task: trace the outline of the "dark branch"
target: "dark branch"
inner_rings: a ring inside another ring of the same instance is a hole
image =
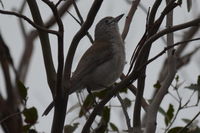
[[[0,10],[0,13],[3,14],[8,15],[12,15],[23,19],[29,23],[31,25],[38,30],[45,31],[45,32],[57,35],[59,33],[56,31],[47,29],[39,25],[38,25],[32,21],[27,17],[21,14],[15,12],[9,11]]]

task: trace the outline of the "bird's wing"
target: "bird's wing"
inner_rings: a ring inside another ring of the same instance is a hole
[[[73,75],[73,77],[82,77],[82,78],[89,73],[91,73],[96,68],[106,62],[113,58],[112,46],[113,45],[108,42],[104,42],[96,41],[84,54],[79,62],[77,67]]]

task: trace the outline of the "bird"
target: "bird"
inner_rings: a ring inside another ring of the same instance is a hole
[[[69,95],[77,91],[79,91],[85,88],[86,88],[90,91],[94,91],[104,89],[107,87],[111,86],[121,75],[124,68],[125,62],[125,51],[124,42],[119,31],[118,23],[121,18],[122,18],[124,14],[121,14],[120,16],[114,17],[109,16],[102,19],[98,22],[95,28],[94,42],[93,43],[82,56],[70,80],[70,84]],[[43,115],[47,115],[54,105],[53,101],[47,108],[44,112]]]

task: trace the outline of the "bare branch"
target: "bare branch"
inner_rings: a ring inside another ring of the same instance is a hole
[[[198,19],[195,19],[191,21],[181,24],[167,28],[163,30],[162,30],[151,37],[145,42],[144,46],[147,45],[148,45],[155,41],[162,36],[172,32],[178,31],[180,30],[194,26],[199,26],[200,22],[200,18],[196,18]]]
[[[56,9],[58,6],[63,0],[59,0],[55,5]]]
[[[132,128],[130,122],[130,118],[128,114],[127,109],[124,104],[123,100],[119,94],[117,94],[117,97],[119,101],[121,104],[124,115],[126,120],[128,131],[131,132],[132,130]]]
[[[136,96],[136,94],[138,89],[132,84],[128,86],[129,90]],[[148,107],[148,103],[146,102],[144,98],[142,98],[142,105],[143,109],[147,112]],[[122,80],[124,80],[126,77],[123,73],[120,78]],[[149,63],[143,65],[143,66],[148,64]]]
[[[190,126],[195,119],[200,115],[200,112],[198,112],[190,122],[183,128],[179,131],[177,132],[180,133],[184,133],[186,128]]]
[[[165,50],[163,50],[155,56],[148,60],[147,63],[142,64],[145,65],[146,65],[152,62],[161,56],[168,50],[178,45],[182,45],[183,44],[184,46],[184,43],[189,42],[200,40],[200,38],[196,38],[194,39],[188,40],[186,41],[178,42],[172,45],[168,46],[165,48],[163,49]],[[190,53],[190,57],[192,53],[193,55],[196,51],[197,53],[197,50],[200,48],[196,48],[195,50]]]
[[[145,133],[154,133],[156,129],[156,125],[157,113],[160,106],[161,102],[163,99],[168,90],[169,87],[174,79],[176,72],[176,58],[173,49],[168,51],[168,74],[166,75],[166,79],[161,83],[161,87],[158,91],[158,92],[153,99],[152,103],[150,105],[146,116],[147,118],[146,124]],[[173,24],[173,11],[172,11],[167,14],[167,27],[171,27]],[[167,36],[167,46],[172,46],[174,42],[173,34],[171,31]],[[170,3],[170,2],[171,1],[167,0],[167,4]]]
[[[8,15],[12,15],[23,19],[29,23],[31,25],[38,30],[44,31],[49,33],[57,35],[59,33],[56,31],[47,29],[39,25],[38,25],[32,21],[27,17],[21,14],[15,12],[9,11],[0,10],[0,13],[3,14]]]
[[[146,32],[139,43],[139,47],[136,52],[138,55],[136,53],[136,60],[134,68],[135,69],[137,70],[142,64],[148,60],[149,55],[151,48],[153,42],[152,42],[147,45],[146,44],[151,36],[154,36],[157,32],[161,25],[166,15],[180,4],[175,2],[177,0],[171,0],[166,6],[163,10],[161,14],[157,20],[155,22],[155,17],[157,10],[161,3],[161,0],[157,0],[154,4],[152,10],[151,10],[147,26]],[[136,96],[136,99],[133,118],[133,125],[136,130],[140,132],[141,130],[141,118],[140,120],[141,112],[141,103],[143,95],[145,83],[146,71],[146,67],[143,67],[143,68],[141,71],[140,77],[138,78],[137,87],[139,89]],[[131,66],[133,66],[133,63],[135,62],[131,62]]]
[[[58,10],[59,16],[63,17],[65,14],[69,9],[71,7],[72,3],[74,0],[69,0],[65,1],[63,5],[62,4]],[[53,15],[46,21],[45,26],[45,27],[49,28],[53,26],[56,22],[56,21]]]
[[[81,27],[84,22],[83,17],[82,17],[77,5],[75,1],[73,0],[73,4],[78,17],[80,21],[79,25],[80,23]],[[92,36],[89,34],[88,30],[86,34],[92,44],[93,44],[94,40],[93,42]],[[74,17],[73,16],[73,18],[74,18]]]
[[[64,89],[63,82],[63,76],[64,58],[64,28],[63,23],[59,14],[57,10],[57,6],[54,5],[53,2],[52,2],[48,0],[41,0],[45,3],[50,7],[53,13],[55,18],[58,25],[58,29],[59,35],[57,36],[58,38],[58,62],[57,75],[56,86],[55,95],[53,92],[52,94],[54,97],[55,108],[53,122],[52,126],[51,133],[61,133],[63,130],[66,113],[67,106],[68,100],[68,94],[66,94]]]
[[[20,64],[18,70],[19,75],[20,73],[19,78],[22,82],[23,81],[25,80],[29,66],[30,59],[33,52],[34,48],[33,42],[38,35],[37,29],[36,31],[35,29],[31,31],[25,36],[28,36],[24,38],[25,40],[25,48],[20,60]],[[72,4],[72,1],[74,0],[69,0],[65,2],[63,3],[65,4],[63,4],[59,7],[58,12],[61,17],[65,15],[64,14],[68,11]],[[49,28],[53,26],[56,22],[54,16],[51,16],[49,20],[47,20],[45,24],[44,24],[46,28]],[[23,2],[26,3],[26,2],[27,1]],[[21,22],[21,19],[20,20]]]
[[[16,116],[22,113],[23,112],[17,112],[12,114],[11,114],[0,120],[0,124],[1,124],[5,121],[11,118],[12,117]]]
[[[137,1],[132,1],[131,9],[130,9],[127,18],[126,16],[126,21],[124,27],[124,29],[121,36],[122,36],[122,38],[124,41],[128,33],[130,26],[130,25],[132,21],[132,19],[135,13],[140,2],[140,0],[135,0]]]
[[[56,80],[56,74],[53,62],[51,50],[50,44],[49,37],[47,32],[44,32],[39,30],[38,33],[39,35],[42,48],[43,57],[44,59],[45,69],[46,71],[48,84],[52,92],[53,94],[54,92]],[[44,24],[39,11],[37,4],[35,0],[27,0],[32,16],[35,23],[43,27],[44,27]]]
[[[11,59],[9,50],[4,41],[2,36],[1,35],[0,33],[0,62],[2,67],[4,79],[5,81],[6,88],[7,98],[8,96],[7,100],[8,104],[12,105],[16,105],[12,108],[16,109],[17,104],[16,103],[17,101],[15,93],[14,95],[14,90],[11,79],[11,75],[9,67],[9,63],[13,62],[12,61]]]

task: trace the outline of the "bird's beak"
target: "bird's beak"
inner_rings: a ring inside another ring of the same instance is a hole
[[[123,14],[122,14],[118,16],[113,19],[113,21],[117,23],[118,21],[119,23],[119,20],[125,15]]]

